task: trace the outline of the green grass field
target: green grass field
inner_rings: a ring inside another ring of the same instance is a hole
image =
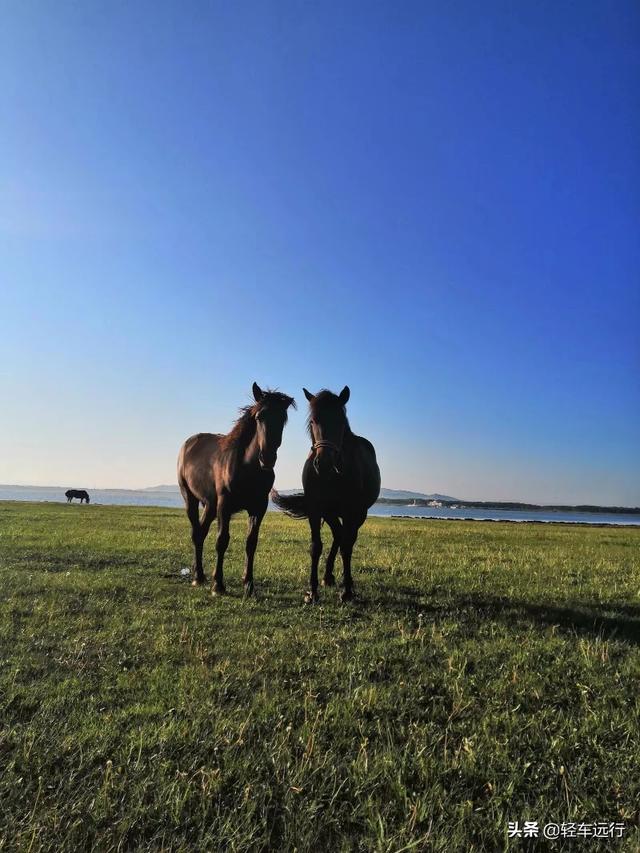
[[[368,519],[353,556],[358,603],[340,606],[335,590],[324,591],[320,607],[303,606],[308,570],[308,525],[270,513],[265,519],[256,562],[257,598],[246,602],[240,594],[245,519],[234,520],[226,570],[227,598],[212,598],[207,589],[194,589],[178,573],[192,561],[187,518],[176,509],[1,503],[0,512],[0,849],[32,851],[131,850],[442,851],[639,849],[640,778],[640,530],[459,522]],[[622,841],[511,841],[507,837],[508,820],[548,822],[625,822]],[[214,539],[206,550],[208,570]]]

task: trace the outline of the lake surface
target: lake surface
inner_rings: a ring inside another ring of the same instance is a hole
[[[525,521],[600,524],[619,524],[640,526],[640,515],[628,514],[561,512],[513,510],[461,509],[403,506],[377,503],[370,511],[371,516],[400,516],[416,518],[438,518],[507,521]],[[159,490],[123,490],[91,489],[90,494],[92,503],[107,505],[137,505],[167,507],[184,507],[179,491]],[[66,503],[65,488],[0,485],[0,500],[48,501]]]

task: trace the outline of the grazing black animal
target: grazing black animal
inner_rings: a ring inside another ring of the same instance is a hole
[[[202,559],[203,546],[213,520],[217,517],[218,529],[216,544],[217,559],[212,588],[214,594],[224,593],[223,562],[229,539],[230,515],[244,509],[249,514],[245,569],[243,578],[245,593],[250,596],[254,591],[253,566],[260,525],[267,508],[269,494],[275,478],[274,469],[289,406],[296,406],[293,398],[276,391],[262,391],[255,382],[252,387],[255,404],[245,407],[230,433],[226,435],[201,433],[187,439],[180,451],[178,462],[178,481],[192,529],[192,540],[195,552],[192,583],[196,586],[205,582]],[[200,517],[199,504],[205,507]]]
[[[73,498],[79,498],[81,503],[86,502],[87,504],[90,503],[90,498],[88,492],[84,490],[80,490],[69,489],[65,493],[68,502],[72,502]]]
[[[308,517],[311,531],[311,566],[310,589],[306,597],[308,604],[318,601],[318,564],[322,551],[321,524],[324,519],[333,533],[333,542],[327,557],[323,582],[325,586],[335,586],[334,565],[338,548],[342,556],[344,589],[341,596],[343,601],[352,600],[354,592],[351,571],[351,556],[359,529],[366,519],[368,510],[379,497],[381,479],[374,447],[367,439],[356,435],[351,431],[346,415],[345,406],[351,395],[347,385],[338,396],[325,389],[314,395],[303,389],[310,406],[308,429],[313,445],[303,468],[303,493],[288,496],[272,493],[273,502],[290,515],[297,518]]]

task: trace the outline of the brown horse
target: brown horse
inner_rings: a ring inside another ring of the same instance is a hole
[[[326,587],[336,585],[333,570],[338,548],[342,557],[344,587],[341,600],[346,601],[353,599],[353,585],[351,573],[351,558],[358,531],[366,519],[368,510],[378,498],[381,480],[374,447],[368,440],[352,433],[347,419],[345,406],[351,394],[347,385],[338,396],[324,389],[315,395],[303,389],[310,406],[308,428],[313,445],[303,468],[303,493],[285,496],[272,492],[273,501],[289,515],[299,518],[308,517],[311,531],[311,569],[310,590],[306,597],[308,604],[318,601],[318,564],[322,552],[321,523],[325,520],[333,533],[333,542],[327,558],[323,583]]]
[[[217,558],[212,593],[225,593],[223,573],[224,556],[229,542],[229,527],[231,515],[245,509],[249,515],[245,569],[243,578],[245,594],[253,594],[253,565],[260,525],[267,508],[269,494],[275,478],[274,469],[289,405],[296,406],[293,398],[276,391],[262,391],[255,382],[252,387],[255,404],[245,407],[230,433],[226,435],[201,433],[187,439],[180,451],[178,462],[178,481],[192,529],[192,540],[195,552],[192,583],[196,586],[205,582],[202,560],[203,545],[213,521],[217,516],[218,530],[216,545]],[[200,517],[199,504],[205,507]]]

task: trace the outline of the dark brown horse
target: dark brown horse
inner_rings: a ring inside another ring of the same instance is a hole
[[[224,593],[223,565],[225,552],[229,542],[229,527],[231,515],[245,509],[249,515],[245,569],[243,578],[245,593],[250,596],[254,590],[253,565],[260,525],[268,505],[268,497],[275,478],[274,469],[289,405],[295,405],[293,398],[276,391],[264,391],[254,382],[253,389],[255,404],[245,407],[230,433],[226,435],[201,433],[187,439],[180,451],[178,462],[178,480],[191,526],[195,557],[193,569],[193,586],[205,582],[202,560],[203,545],[213,521],[217,516],[218,530],[216,545],[217,558],[212,593]],[[201,503],[205,507],[201,517],[199,508]]]
[[[333,533],[333,542],[327,557],[323,582],[325,586],[335,586],[334,565],[338,548],[342,557],[344,587],[341,600],[347,601],[353,598],[353,585],[351,571],[351,558],[358,531],[366,519],[368,510],[378,498],[380,489],[380,474],[373,445],[368,440],[352,433],[347,419],[345,406],[351,394],[347,385],[338,396],[324,389],[315,395],[303,389],[310,406],[308,429],[313,445],[304,466],[302,476],[304,493],[286,496],[272,492],[272,498],[277,505],[294,518],[308,517],[311,531],[311,569],[310,590],[306,598],[308,604],[318,601],[318,564],[322,552],[321,523],[325,520]]]
[[[86,501],[87,505],[90,501],[89,493],[85,490],[80,490],[68,489],[65,493],[68,502],[72,502],[74,498],[79,498],[81,503]]]

